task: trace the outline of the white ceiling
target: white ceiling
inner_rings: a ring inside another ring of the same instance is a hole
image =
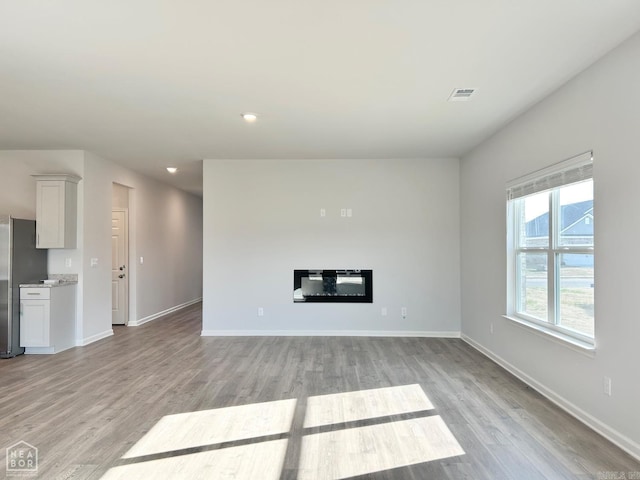
[[[0,149],[84,149],[194,193],[202,193],[202,158],[411,158],[460,156],[640,29],[640,0],[297,0],[0,0]],[[471,102],[446,102],[454,88],[478,88]],[[245,124],[239,115],[248,110],[261,115],[256,124]],[[178,165],[181,173],[170,177],[163,168]]]

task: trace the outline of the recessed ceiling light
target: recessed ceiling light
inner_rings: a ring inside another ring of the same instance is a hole
[[[242,117],[246,122],[251,123],[255,122],[257,119],[257,114],[248,112],[246,113],[241,114]]]
[[[175,167],[167,167],[166,169],[169,173],[174,174],[179,170]]]

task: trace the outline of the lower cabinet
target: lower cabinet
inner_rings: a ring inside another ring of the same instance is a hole
[[[50,339],[50,300],[33,300],[21,299],[21,315],[20,338],[22,347],[49,347]]]
[[[64,285],[66,286],[44,287],[40,288],[28,287],[20,289],[20,345],[25,348],[25,354],[53,354],[75,346],[75,306],[76,302],[75,285]]]

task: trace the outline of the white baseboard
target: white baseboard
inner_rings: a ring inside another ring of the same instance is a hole
[[[202,301],[202,297],[195,299],[190,301],[170,308],[162,311],[140,319],[134,320],[129,320],[128,326],[131,327],[139,326],[174,312],[187,307],[194,304]]]
[[[25,350],[24,354],[27,355],[55,354],[56,352],[54,347],[26,347]]]
[[[597,419],[574,404],[539,382],[527,374],[492,352],[466,335],[462,334],[461,339],[505,369],[568,413],[628,453],[636,459],[640,460],[640,445],[631,439]]]
[[[85,346],[100,340],[108,337],[114,335],[113,329],[109,329],[102,332],[83,339],[76,339],[76,346]]]
[[[201,336],[303,336],[360,337],[418,337],[441,338],[460,338],[460,331],[449,332],[432,331],[379,331],[357,330],[202,330]]]

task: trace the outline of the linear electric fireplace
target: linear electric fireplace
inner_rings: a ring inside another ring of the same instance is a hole
[[[294,289],[293,296],[294,302],[331,302],[354,303],[372,303],[372,270],[357,270],[294,270]]]

